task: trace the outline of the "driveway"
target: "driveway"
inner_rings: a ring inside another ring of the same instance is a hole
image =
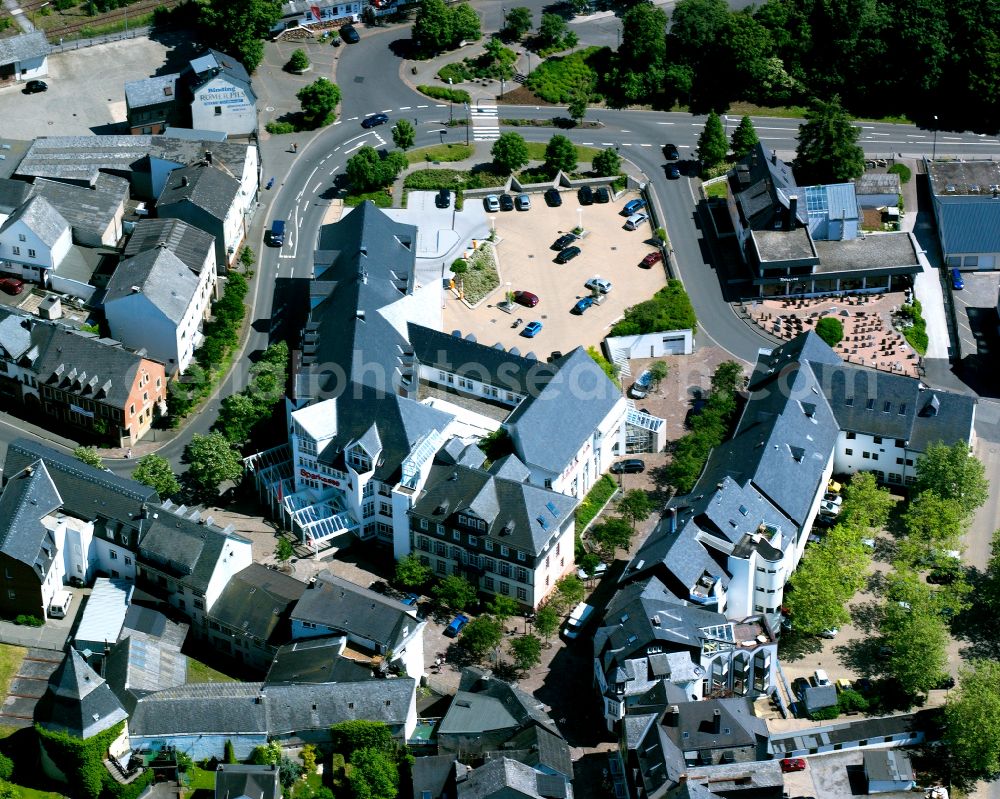
[[[497,342],[507,348],[516,347],[523,353],[531,350],[543,358],[553,351],[567,352],[578,346],[597,346],[628,307],[648,299],[667,282],[662,263],[649,270],[637,266],[645,255],[655,250],[653,235],[648,223],[635,231],[623,230],[625,218],[619,214],[622,206],[636,195],[628,194],[615,203],[580,206],[574,192],[565,191],[561,207],[547,207],[541,195],[533,195],[530,211],[497,212],[488,216],[495,224],[501,286],[477,307],[471,309],[452,295],[448,298],[444,315],[444,329],[473,333],[482,344],[491,345]],[[587,233],[573,244],[580,247],[581,254],[564,265],[555,263],[554,240],[581,224]],[[592,294],[583,284],[595,275],[612,281],[612,288],[601,303],[578,315],[572,311],[577,301]],[[535,308],[516,306],[510,315],[497,307],[506,290],[532,292],[541,299]],[[513,326],[518,317],[524,322],[541,321],[544,329],[532,340],[522,337],[523,325]]]

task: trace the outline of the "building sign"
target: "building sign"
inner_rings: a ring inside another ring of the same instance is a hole
[[[300,468],[300,476],[303,478],[320,482],[326,485],[339,488],[343,485],[341,481],[315,473],[309,471],[303,468]],[[350,481],[346,485],[348,490],[352,488]]]
[[[71,411],[80,415],[93,419],[95,416],[95,414],[78,406],[71,403],[69,406]]]

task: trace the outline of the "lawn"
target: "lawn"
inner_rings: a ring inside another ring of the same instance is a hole
[[[474,305],[500,285],[493,248],[491,245],[483,244],[478,248],[469,261],[469,270],[462,275],[463,295],[467,302]]]
[[[726,199],[728,194],[726,181],[719,181],[704,186],[705,192],[708,197],[713,198]]]
[[[349,194],[345,196],[343,201],[346,206],[352,207],[361,205],[364,201],[368,200],[372,201],[375,205],[381,208],[387,208],[392,207],[392,196],[387,189],[380,189],[370,192],[355,194]]]
[[[9,688],[11,680],[17,672],[24,657],[27,651],[25,648],[11,645],[0,644],[0,685],[5,698]]]
[[[595,56],[602,48],[590,47],[562,57],[548,58],[536,67],[527,80],[527,87],[548,103],[565,104],[578,92],[581,86],[593,86],[597,83],[598,73],[594,66]]]
[[[745,115],[757,117],[789,118],[800,119],[805,117],[808,109],[802,106],[774,107],[763,106],[744,102],[738,102],[730,105],[728,115],[731,119]],[[880,119],[864,118],[856,118],[856,121],[863,121],[910,125],[915,124],[906,117],[898,116],[888,116]],[[679,107],[674,110],[688,110]]]
[[[210,789],[214,791],[216,772],[202,769],[196,766],[191,766],[186,772],[189,790]]]
[[[542,142],[526,142],[529,156],[532,161],[545,161],[545,149],[548,143]],[[590,163],[596,155],[600,153],[602,149],[580,145],[576,146],[578,161]]]
[[[204,683],[227,682],[236,682],[236,679],[214,669],[188,655],[187,683]]]
[[[438,144],[414,149],[406,152],[406,156],[410,164],[422,162],[449,162],[460,161],[472,157],[475,151],[473,146],[462,144]]]
[[[60,793],[40,790],[14,783],[13,785],[17,792],[17,796],[21,799],[63,799],[64,795]]]

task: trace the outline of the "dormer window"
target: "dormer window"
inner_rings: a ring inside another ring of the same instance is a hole
[[[371,459],[361,448],[353,448],[348,451],[347,459],[350,466],[360,473],[365,473],[371,471],[372,467],[371,463]]]

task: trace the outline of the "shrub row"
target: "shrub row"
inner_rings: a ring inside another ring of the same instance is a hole
[[[417,87],[420,92],[431,98],[458,103],[470,103],[471,99],[470,94],[465,90],[427,85],[421,85]]]
[[[612,327],[610,335],[619,336],[642,334],[671,330],[687,329],[696,330],[697,321],[693,307],[680,280],[672,279],[650,299],[627,309],[623,318]]]

